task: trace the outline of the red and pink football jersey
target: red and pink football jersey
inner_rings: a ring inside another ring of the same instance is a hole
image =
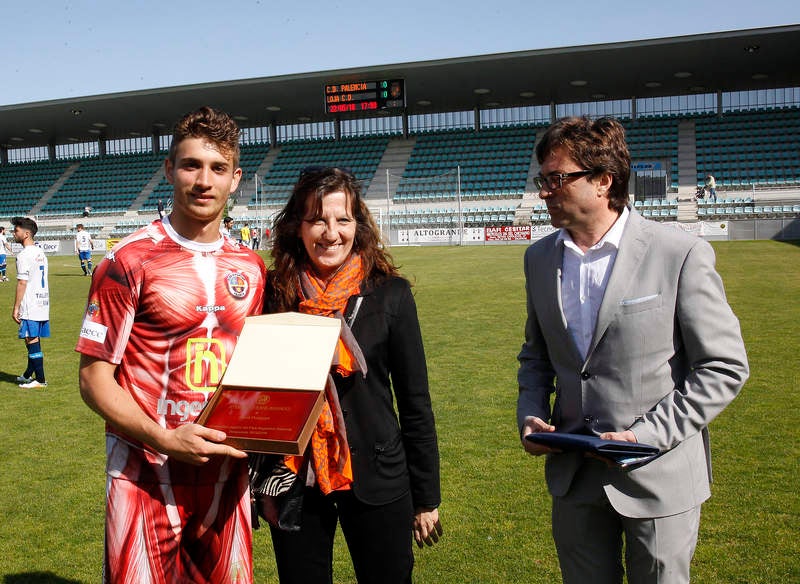
[[[258,255],[226,237],[213,244],[199,244],[178,236],[166,220],[154,222],[124,239],[110,251],[95,271],[84,320],[76,350],[87,355],[118,364],[117,380],[133,397],[144,412],[164,427],[171,428],[194,421],[220,380],[229,361],[246,316],[259,314],[262,308],[265,271],[264,263]],[[141,461],[130,460],[139,452],[151,463],[162,464],[164,458],[109,426],[109,474],[131,480],[139,480]],[[127,444],[122,448],[124,461],[112,456],[115,438],[122,438]],[[160,480],[175,483],[181,479],[174,476]],[[192,472],[189,482],[196,483],[198,477]]]

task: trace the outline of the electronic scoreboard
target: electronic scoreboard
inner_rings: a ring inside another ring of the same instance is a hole
[[[388,109],[401,109],[405,107],[405,84],[403,79],[395,79],[391,80],[349,82],[325,85],[325,110],[327,114],[359,112]]]

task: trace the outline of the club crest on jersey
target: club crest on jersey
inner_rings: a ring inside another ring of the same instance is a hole
[[[100,303],[96,300],[92,300],[88,305],[86,311],[86,315],[91,318],[93,318],[99,314],[100,310]]]
[[[240,272],[234,272],[226,275],[225,279],[228,291],[235,298],[245,298],[249,291],[249,283],[245,275]]]

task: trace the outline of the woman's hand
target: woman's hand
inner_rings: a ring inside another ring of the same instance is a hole
[[[439,518],[438,509],[420,508],[415,511],[413,527],[413,534],[417,545],[421,548],[425,545],[432,546],[439,541],[440,536],[442,536],[443,530]]]

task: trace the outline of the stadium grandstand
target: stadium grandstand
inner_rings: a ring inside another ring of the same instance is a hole
[[[800,239],[800,71],[795,63],[800,50],[800,25],[627,42],[488,55],[261,78],[59,100],[0,107],[0,225],[16,215],[34,216],[40,224],[39,240],[53,242],[52,251],[69,253],[76,223],[82,222],[97,241],[113,242],[155,218],[159,199],[169,207],[171,191],[162,170],[173,124],[182,114],[206,103],[229,112],[240,123],[243,179],[228,212],[237,222],[266,227],[285,202],[300,171],[309,164],[349,167],[363,183],[366,198],[390,243],[477,243],[532,239],[548,231],[549,216],[532,183],[539,170],[534,150],[538,135],[554,120],[567,115],[614,116],[624,123],[632,155],[631,202],[641,214],[712,239]],[[716,199],[694,196],[710,174],[716,178]]]

